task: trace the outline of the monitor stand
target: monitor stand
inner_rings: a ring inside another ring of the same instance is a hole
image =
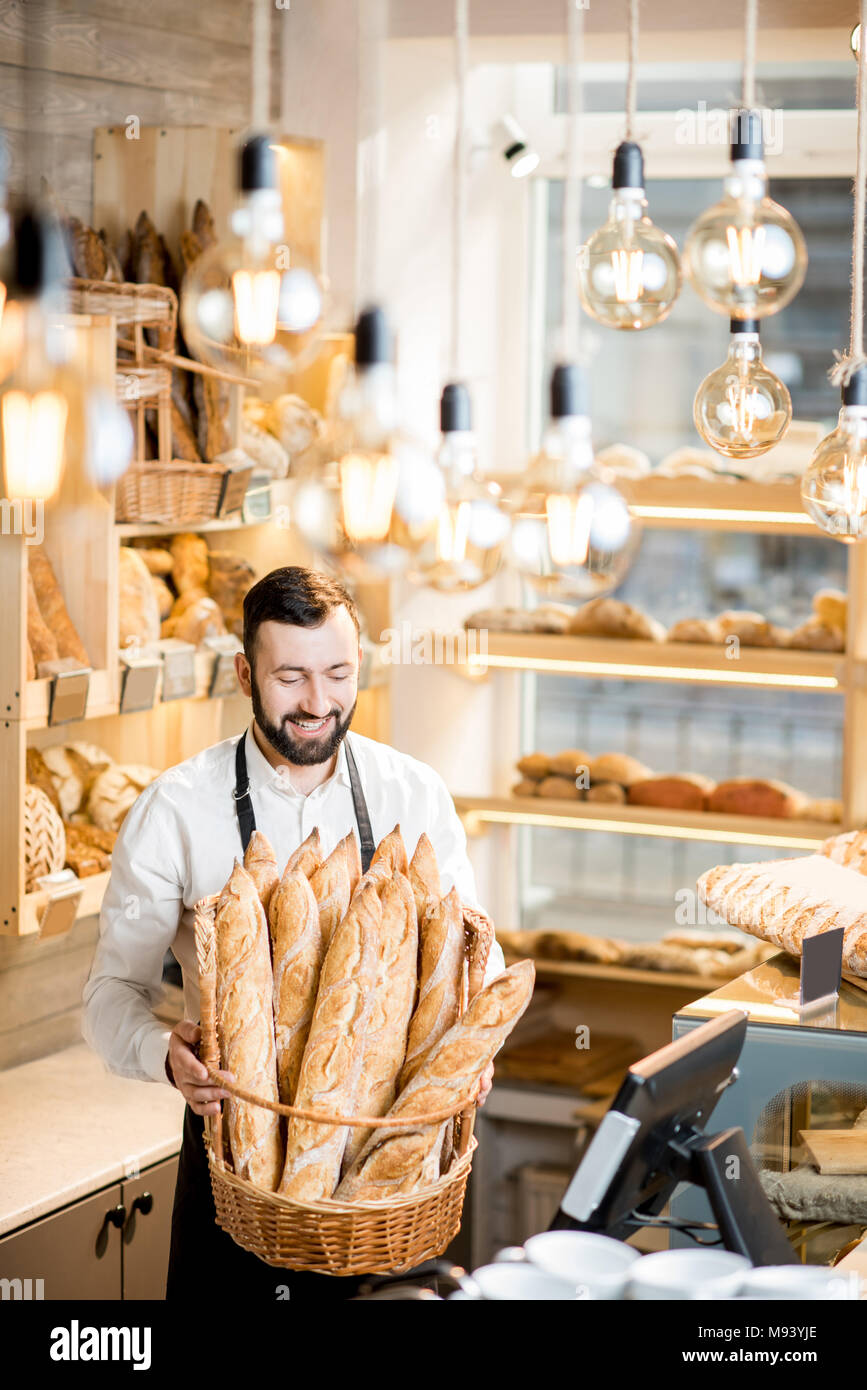
[[[800,1262],[763,1190],[743,1129],[734,1127],[712,1135],[698,1135],[684,1146],[691,1156],[689,1180],[706,1191],[726,1249],[746,1256],[756,1266],[794,1264]]]

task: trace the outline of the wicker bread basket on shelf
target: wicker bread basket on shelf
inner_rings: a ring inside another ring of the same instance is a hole
[[[182,460],[174,460],[163,462],[149,460],[131,465],[116,484],[116,518],[118,522],[155,522],[176,525],[180,528],[214,519],[219,511],[229,467],[216,463],[204,463]]]
[[[406,1271],[442,1253],[459,1230],[464,1198],[476,1142],[472,1134],[475,1108],[464,1099],[449,1109],[414,1117],[404,1122],[414,1128],[456,1116],[455,1152],[449,1169],[436,1183],[411,1194],[374,1202],[346,1202],[329,1199],[305,1204],[258,1187],[235,1175],[223,1132],[222,1116],[205,1118],[205,1142],[218,1225],[240,1245],[274,1267],[342,1276]],[[337,1116],[262,1100],[216,1076],[220,1063],[217,1035],[214,924],[218,898],[215,894],[196,903],[195,928],[201,999],[201,1058],[216,1082],[232,1094],[282,1114],[365,1128],[396,1124],[393,1119],[364,1116]],[[465,906],[464,917],[469,1002],[482,986],[494,930],[487,916]]]

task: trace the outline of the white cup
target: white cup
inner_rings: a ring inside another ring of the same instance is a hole
[[[746,1257],[728,1251],[678,1249],[656,1252],[642,1257],[629,1269],[627,1297],[633,1300],[691,1300],[734,1297],[743,1276],[752,1267]]]
[[[638,1251],[622,1242],[597,1233],[562,1230],[544,1232],[529,1238],[524,1247],[528,1260],[546,1273],[570,1283],[580,1296],[599,1300],[615,1300],[623,1297],[631,1266],[641,1258]]]
[[[850,1278],[847,1272],[819,1266],[799,1265],[784,1265],[759,1267],[752,1270],[742,1279],[740,1294],[749,1298],[776,1300],[846,1300],[859,1298],[858,1280]]]
[[[461,1286],[469,1296],[494,1301],[569,1301],[577,1299],[576,1290],[570,1283],[547,1274],[529,1263],[503,1262],[483,1266],[461,1280]]]

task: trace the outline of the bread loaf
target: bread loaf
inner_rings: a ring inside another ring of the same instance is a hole
[[[71,658],[88,668],[90,664],[88,654],[70,617],[51,563],[42,545],[31,545],[28,549],[28,562],[41,615],[56,641],[59,658]]]
[[[243,634],[243,602],[247,593],[257,580],[256,571],[246,559],[229,551],[211,550],[209,556],[209,573],[208,584],[210,594],[221,610],[227,628],[240,638]]]
[[[244,855],[243,866],[253,880],[267,916],[273,891],[280,880],[280,876],[274,851],[266,836],[258,830],[253,830]]]
[[[164,579],[171,574],[173,566],[173,559],[170,551],[162,547],[149,547],[135,546],[136,552],[144,562],[150,574]]]
[[[185,412],[177,395],[173,393],[170,408],[172,458],[195,462],[201,461],[192,421]]]
[[[376,989],[382,907],[374,887],[370,886],[356,896],[334,934],[323,965],[312,1022],[302,1061],[295,1102],[299,1107],[325,1110],[342,1115],[357,1113],[356,1101],[361,1081],[365,1036],[371,1020]],[[279,1192],[298,1201],[314,1202],[331,1196],[337,1183],[348,1135],[348,1127],[290,1118],[287,1129],[286,1161]]]
[[[625,804],[627,797],[627,793],[624,787],[617,782],[609,781],[601,781],[593,784],[586,790],[585,797],[586,801],[611,804]]]
[[[468,616],[463,622],[466,629],[527,632],[533,631],[533,618],[531,613],[525,610],[511,607],[499,607],[479,610]]]
[[[792,817],[800,815],[807,800],[803,793],[780,781],[740,777],[721,782],[708,794],[707,810],[718,814],[741,814],[765,817]]]
[[[67,822],[65,826],[66,840],[66,863],[80,878],[108,870],[111,864],[111,853],[117,836],[114,832],[101,830],[93,825],[83,824],[71,824]]]
[[[32,572],[28,569],[27,582],[27,640],[33,657],[34,671],[38,676],[40,663],[50,661],[56,661],[59,655],[56,639],[44,621],[39,608]]]
[[[274,1028],[271,1010],[262,1005],[272,997],[273,982],[266,919],[256,888],[251,876],[237,863],[219,898],[215,914],[216,1016],[221,1068],[233,1074],[237,1085],[260,1097],[276,1101],[278,1097]],[[227,1127],[235,1174],[266,1190],[274,1191],[280,1178],[282,1151],[278,1114],[231,1097],[226,1102]]]
[[[151,573],[150,578],[151,587],[157,602],[159,615],[161,622],[168,618],[174,601],[172,593],[165,581]]]
[[[596,456],[596,463],[611,472],[617,477],[637,479],[647,476],[651,471],[651,462],[646,453],[626,444],[615,443],[598,452]]]
[[[578,787],[573,777],[551,775],[535,785],[535,793],[538,797],[583,800],[585,792],[583,788]]]
[[[349,877],[350,893],[354,894],[360,880],[362,872],[362,868],[359,843],[354,832],[350,831],[344,839],[346,851],[346,864]]]
[[[709,644],[721,644],[724,640],[724,634],[718,619],[687,618],[678,621],[669,628],[666,641],[673,642]]]
[[[535,752],[521,758],[516,765],[523,778],[531,779],[540,781],[551,774],[552,770],[550,757],[546,754]]]
[[[815,617],[802,624],[791,632],[788,645],[793,648],[803,650],[841,652],[845,649],[844,631],[837,627],[828,625]]]
[[[544,959],[559,960],[569,960],[582,963],[609,964],[621,963],[625,943],[610,938],[593,936],[575,931],[538,931],[531,934],[537,938],[532,954]]]
[[[831,837],[823,842],[820,853],[843,866],[850,867],[861,874],[867,874],[867,831],[859,830],[852,830]]]
[[[592,599],[576,611],[571,620],[569,630],[574,635],[596,635],[661,642],[665,640],[666,630],[663,625],[631,605],[613,598],[602,597]]]
[[[204,538],[194,533],[177,533],[170,541],[170,550],[172,557],[172,581],[179,596],[189,589],[206,590],[209,575],[208,548]]]
[[[735,637],[746,646],[775,647],[787,645],[789,634],[782,629],[774,627],[762,614],[751,611],[729,610],[720,614],[717,620],[724,638]]]
[[[377,863],[371,865],[367,872],[360,877],[353,895],[353,899],[365,890],[369,885],[373,887],[379,897],[381,896],[382,890],[392,877],[392,870],[390,864],[385,860],[381,860]]]
[[[257,466],[257,470],[267,472],[274,478],[285,478],[289,472],[290,458],[278,440],[265,429],[245,417],[240,430],[240,447]]]
[[[406,876],[409,872],[407,852],[401,833],[399,823],[379,842],[371,861],[371,868],[383,861],[391,868],[392,872],[399,872]]]
[[[66,851],[65,831],[61,817],[46,793],[34,785],[26,784],[24,788],[23,849],[25,891],[29,892],[35,888],[37,879],[45,875],[59,871],[63,867]]]
[[[417,1071],[432,1048],[460,1016],[463,1000],[464,976],[464,948],[465,942],[461,902],[457,890],[453,887],[445,897],[429,901],[421,918],[419,936],[420,953],[418,1002],[410,1022],[405,1058],[401,1070],[398,1088],[401,1092]]]
[[[158,601],[151,582],[151,576],[146,564],[137,550],[122,545],[118,551],[119,619],[118,639],[121,651],[133,644],[142,644],[157,640],[160,635],[160,618]]]
[[[589,765],[591,761],[591,754],[581,749],[567,749],[553,756],[550,760],[550,774],[567,777],[574,780],[581,771],[589,772]]]
[[[821,821],[833,823],[842,821],[843,815],[843,807],[841,799],[835,798],[820,798],[808,801],[804,805],[799,817],[808,820]]]
[[[313,1015],[324,952],[320,927],[319,910],[309,881],[303,871],[296,869],[285,873],[271,895],[269,913],[273,966],[273,1008],[276,1040],[278,1085],[281,1102],[290,1104],[296,1092],[302,1059]]]
[[[139,795],[159,774],[158,770],[142,765],[116,764],[109,767],[97,776],[92,786],[87,802],[87,812],[93,822],[102,829],[118,831],[126,814]]]
[[[112,759],[105,751],[96,745],[81,741],[63,745],[55,745],[43,750],[42,759],[56,789],[58,802],[63,818],[67,820],[74,816],[88,800],[94,781],[104,770],[112,765]]]
[[[569,632],[569,626],[574,610],[564,605],[546,604],[538,607],[531,612],[533,631],[542,633],[565,634]]]
[[[198,428],[197,445],[202,461],[212,461],[228,450],[232,443],[229,428],[230,401],[229,384],[217,378],[196,373],[193,379],[193,395],[197,410]]]
[[[529,778],[523,778],[511,788],[512,795],[523,797],[535,796],[538,794],[541,783]]]
[[[440,874],[433,846],[426,832],[419,836],[409,867],[409,879],[415,899],[418,925],[420,929],[429,903],[440,898]]]
[[[529,1004],[535,972],[531,961],[521,961],[510,967],[478,993],[462,1017],[439,1041],[388,1113],[397,1119],[444,1108],[461,1098],[469,1102],[476,1092],[479,1078]],[[420,1125],[418,1129],[391,1129],[385,1126],[375,1131],[334,1195],[340,1200],[375,1201],[386,1197],[413,1192],[439,1176],[439,1152],[445,1126]]]
[[[819,623],[838,630],[845,635],[847,624],[847,596],[841,591],[830,587],[819,591],[814,595],[812,603],[815,616]]]
[[[225,635],[226,628],[222,613],[214,600],[208,597],[200,597],[190,603],[179,613],[173,611],[169,618],[161,625],[161,636],[174,638],[199,646],[209,637]]]
[[[600,782],[613,782],[628,788],[634,783],[648,778],[653,775],[650,769],[637,759],[629,755],[617,753],[605,753],[591,760],[589,770],[591,785]]]
[[[628,790],[627,801],[634,805],[693,811],[702,811],[705,807],[707,799],[715,784],[713,780],[699,774],[685,774],[653,777],[632,784]]]
[[[318,827],[314,829],[292,854],[287,862],[283,875],[299,868],[309,879],[314,872],[323,862],[320,833]]]
[[[372,1014],[364,1039],[362,1069],[356,1100],[358,1114],[385,1115],[393,1104],[407,1048],[408,1034],[417,988],[418,927],[414,895],[408,879],[397,870],[381,895],[382,920],[379,930],[377,976]],[[373,1131],[353,1127],[348,1136],[343,1161],[345,1168],[350,1167]]]
[[[350,841],[355,841],[351,831],[335,848],[319,867],[314,870],[310,877],[310,886],[317,904],[323,952],[327,949],[337,926],[348,909],[351,896],[349,857],[351,853]]]
[[[57,811],[61,813],[61,805],[57,783],[41,752],[35,748],[27,746],[26,751],[26,782],[31,785],[43,791]]]

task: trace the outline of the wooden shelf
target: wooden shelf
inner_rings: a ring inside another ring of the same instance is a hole
[[[96,719],[119,714],[118,680],[112,681],[110,673],[105,671],[95,671],[92,676],[85,719]],[[48,728],[49,680],[27,681],[23,707],[22,720],[27,730]],[[207,699],[215,658],[211,651],[197,651],[194,658],[195,668],[195,693],[186,699]],[[161,704],[159,681],[153,707]]]
[[[638,480],[618,479],[618,484],[628,498],[631,508],[645,526],[672,529],[732,531],[801,535],[810,533],[821,534],[802,508],[799,483],[762,483],[649,476]]]
[[[756,844],[814,852],[827,838],[843,829],[842,825],[803,820],[714,814],[705,812],[671,812],[661,809],[600,803],[575,802],[564,799],[508,796],[480,798],[456,796],[453,801],[470,834],[483,833],[484,827],[494,824],[521,824],[677,839],[688,839],[717,843]]]
[[[468,663],[475,672],[487,669],[519,669],[595,678],[618,677],[633,680],[676,681],[742,687],[774,689],[794,689],[843,693],[848,663],[845,654],[741,646],[737,658],[728,658],[726,646],[593,637],[487,631],[487,651],[469,655]]]
[[[245,519],[240,511],[226,517],[190,524],[150,522],[115,522],[114,529],[116,536],[122,540],[138,537],[153,536],[171,536],[183,531],[205,534],[244,530],[274,523],[283,509],[288,506],[292,482],[288,479],[276,479],[270,482],[271,508],[268,516]]]
[[[13,930],[11,923],[9,927],[3,927],[0,934],[25,936],[37,933],[39,929],[39,920],[48,900],[48,896],[45,892],[37,891],[25,894],[21,901],[21,911],[18,915],[18,931]],[[76,916],[76,921],[99,913],[109,879],[109,871],[82,878],[83,892]]]
[[[593,979],[632,984],[697,989],[704,995],[712,988],[717,988],[736,976],[712,976],[672,972],[632,969],[622,966],[551,960],[532,957],[537,975],[543,975]],[[524,957],[509,951],[503,951],[508,964]]]

